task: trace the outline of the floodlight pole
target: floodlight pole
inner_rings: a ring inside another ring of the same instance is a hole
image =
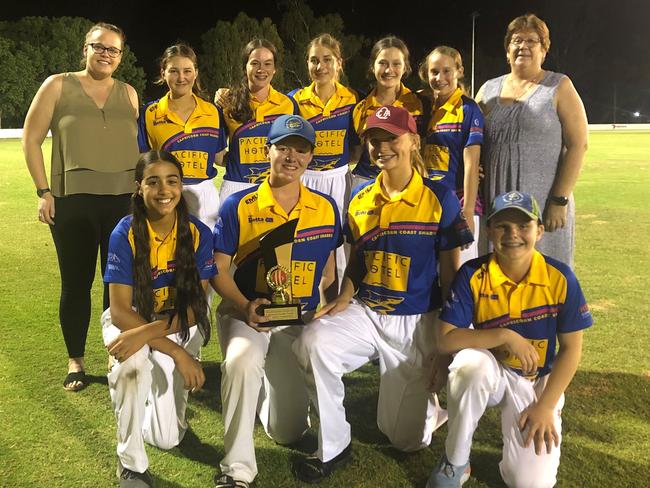
[[[472,33],[471,56],[471,97],[474,98],[475,92],[475,30],[476,18],[480,15],[478,11],[475,11],[471,13],[472,19]]]

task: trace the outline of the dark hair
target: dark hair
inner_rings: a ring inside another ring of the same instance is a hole
[[[100,30],[107,30],[116,33],[120,37],[121,41],[121,47],[123,51],[126,40],[126,36],[123,30],[117,26],[113,24],[102,22],[98,22],[89,29],[85,35],[84,40],[84,54],[81,59],[80,63],[81,67],[85,68],[86,64],[86,52],[85,50],[89,39],[93,32]]]
[[[198,272],[194,254],[194,240],[190,227],[189,213],[184,197],[181,195],[176,211],[177,238],[175,256],[175,275],[174,284],[176,295],[174,302],[174,311],[169,320],[169,324],[174,316],[178,316],[179,334],[183,342],[189,339],[188,307],[192,309],[197,325],[203,336],[206,345],[210,337],[210,324],[207,301]],[[147,211],[139,189],[147,166],[161,162],[169,162],[177,167],[181,180],[183,176],[181,163],[169,152],[162,150],[151,150],[141,155],[135,167],[135,178],[138,187],[131,197],[132,228],[135,250],[133,269],[134,279],[134,296],[136,309],[139,315],[149,321],[154,319],[154,303],[152,289],[152,276],[150,260],[150,238],[147,223]]]
[[[255,50],[261,48],[266,48],[273,54],[273,58],[277,70],[278,58],[277,48],[268,40],[260,38],[255,38],[248,43],[242,50],[241,55],[241,71],[242,75],[239,83],[235,86],[231,86],[224,98],[224,107],[229,113],[232,118],[243,124],[253,118],[253,112],[250,103],[250,90],[246,70],[250,55]]]
[[[380,52],[385,49],[394,48],[398,49],[402,54],[404,58],[405,68],[404,77],[408,77],[412,71],[409,58],[409,50],[405,43],[399,38],[395,36],[388,36],[381,39],[375,43],[371,50],[370,57],[370,64],[369,69],[371,74],[374,74],[374,64]]]
[[[539,35],[541,46],[547,53],[551,46],[550,37],[550,32],[546,23],[534,14],[528,12],[527,14],[517,17],[510,22],[507,28],[504,40],[504,47],[507,54],[510,42],[514,34],[526,30],[533,30]]]
[[[173,57],[181,57],[189,59],[193,64],[197,74],[192,90],[194,94],[203,98],[204,91],[200,83],[200,79],[198,73],[198,60],[195,52],[190,45],[184,42],[180,41],[175,44],[166,48],[159,60],[160,72],[164,72],[168,64]],[[165,81],[161,73],[153,84],[160,85],[165,84]]]

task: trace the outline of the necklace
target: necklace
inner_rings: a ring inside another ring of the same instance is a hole
[[[537,85],[544,75],[544,71],[543,70],[530,80],[524,80],[526,81],[518,86],[514,83],[512,79],[512,75],[508,75],[508,82],[511,88],[514,102],[519,102],[528,94],[531,89]]]

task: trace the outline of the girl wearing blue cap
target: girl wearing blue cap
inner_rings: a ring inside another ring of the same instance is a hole
[[[286,273],[290,278],[287,293],[301,304],[304,321],[309,320],[334,279],[334,252],[340,244],[340,219],[335,203],[331,197],[309,189],[299,181],[312,158],[316,141],[313,127],[304,118],[294,115],[283,115],[274,120],[269,130],[265,150],[270,163],[270,174],[260,185],[231,195],[223,202],[214,232],[215,259],[220,275],[215,277],[213,286],[223,299],[217,311],[220,344],[223,353],[221,391],[225,432],[224,437],[225,456],[220,462],[221,473],[214,480],[217,488],[247,487],[257,476],[257,468],[253,439],[256,410],[268,435],[281,445],[298,441],[309,426],[308,413],[309,400],[302,375],[290,346],[303,329],[299,326],[264,326],[268,319],[262,315],[259,306],[270,303],[266,264],[262,259],[260,239],[279,226],[297,220],[291,245],[289,268]],[[233,277],[229,272],[232,262],[236,268]],[[263,392],[262,402],[258,403],[261,388]]]
[[[512,191],[496,197],[488,214],[487,234],[494,248],[494,253],[466,262],[456,275],[449,298],[443,307],[437,325],[437,345],[439,354],[455,354],[448,372],[447,382],[448,430],[444,454],[429,480],[427,488],[460,487],[470,476],[470,453],[473,434],[488,406],[500,406],[504,453],[499,468],[503,480],[510,487],[555,487],[560,457],[561,431],[561,411],[564,404],[564,392],[575,374],[581,355],[583,330],[592,325],[592,318],[576,277],[567,265],[534,249],[544,234],[539,207],[531,195]]]

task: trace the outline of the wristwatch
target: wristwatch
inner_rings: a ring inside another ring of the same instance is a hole
[[[560,196],[550,196],[549,198],[552,203],[559,206],[565,206],[567,205],[569,201],[568,197]]]
[[[37,189],[36,192],[37,196],[41,198],[42,198],[46,193],[51,192],[50,188],[45,187],[47,188]]]

